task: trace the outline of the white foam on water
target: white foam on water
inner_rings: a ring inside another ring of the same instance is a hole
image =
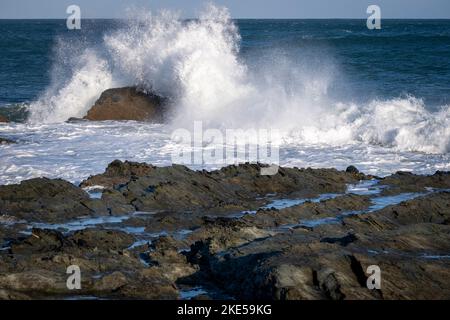
[[[429,153],[448,153],[450,149],[450,107],[445,105],[437,112],[429,111],[421,99],[410,97],[385,100],[381,99],[359,104],[344,102],[331,98],[327,92],[334,81],[341,81],[333,58],[325,53],[315,58],[320,62],[313,69],[307,65],[313,62],[298,62],[290,60],[281,52],[274,51],[273,55],[266,58],[255,57],[259,62],[258,68],[250,68],[239,54],[240,34],[227,9],[209,4],[196,20],[183,21],[178,14],[165,11],[158,15],[143,11],[133,12],[132,19],[120,29],[105,34],[102,42],[93,47],[88,47],[78,56],[80,50],[73,50],[77,57],[67,57],[71,51],[64,48],[72,44],[62,42],[59,46],[64,53],[56,64],[64,64],[69,58],[73,65],[72,75],[68,80],[66,74],[57,71],[52,83],[40,99],[31,105],[30,121],[36,123],[62,122],[71,117],[82,117],[104,90],[116,86],[136,85],[145,91],[152,91],[172,98],[174,106],[172,125],[175,128],[192,126],[194,120],[203,120],[206,126],[217,128],[273,128],[283,130],[282,140],[301,142],[308,145],[319,144],[338,146],[356,142],[372,145],[390,146],[402,151],[417,151]]]
[[[171,140],[171,131],[168,126],[133,122],[107,122],[97,123],[23,124],[10,124],[0,127],[1,135],[18,141],[18,144],[0,145],[0,184],[18,183],[23,180],[39,177],[62,178],[77,184],[91,175],[102,173],[108,164],[116,159],[150,163],[159,166],[170,166],[172,162],[172,153],[178,151],[179,145]],[[311,167],[315,168],[332,167],[343,170],[350,164],[357,166],[364,173],[384,176],[400,170],[423,174],[432,174],[437,170],[450,171],[450,154],[431,154],[412,152],[402,152],[388,146],[369,146],[363,143],[348,144],[340,146],[318,145],[310,145],[301,143],[288,143],[280,145],[280,165],[291,167]],[[193,169],[217,169],[222,165],[206,163],[202,165],[187,165]],[[246,162],[246,157],[239,157],[237,161]]]
[[[100,58],[96,52],[87,48],[74,64],[73,76],[68,80],[63,78],[65,74],[53,77],[53,82],[43,95],[36,101],[29,106],[30,115],[28,121],[32,123],[47,123],[62,122],[71,117],[83,117],[98,98],[100,93],[107,89],[117,86],[110,71],[110,67],[107,60]]]

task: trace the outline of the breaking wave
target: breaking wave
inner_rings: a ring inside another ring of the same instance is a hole
[[[58,72],[58,65],[67,60],[67,43],[58,44],[56,51],[60,50],[53,75],[52,83],[43,95],[30,106],[29,123],[51,123],[64,121],[71,117],[83,117],[101,93],[108,88],[133,85],[171,98],[174,106],[170,124],[174,127],[190,127],[195,120],[202,120],[206,126],[222,128],[268,128],[282,130],[284,142],[338,145],[360,142],[397,148],[401,150],[431,153],[450,153],[450,107],[446,106],[435,112],[428,111],[422,100],[412,97],[384,100],[374,100],[364,104],[348,103],[331,98],[328,91],[339,71],[325,54],[313,68],[306,63],[297,63],[282,55],[275,56],[267,60],[254,58],[258,65],[252,67],[239,54],[240,34],[227,9],[209,5],[196,20],[184,21],[176,14],[166,11],[156,15],[149,13],[134,13],[133,18],[124,27],[104,35],[102,43],[95,47],[86,48],[70,58],[72,66],[69,78],[65,72]]]

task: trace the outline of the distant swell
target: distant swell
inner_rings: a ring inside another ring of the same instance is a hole
[[[124,27],[103,37],[103,42],[94,48],[85,48],[81,54],[67,56],[67,50],[63,50],[69,43],[59,44],[59,57],[54,69],[52,83],[43,95],[30,106],[29,123],[56,123],[65,121],[70,117],[82,117],[104,90],[113,87],[134,85],[172,98],[176,106],[171,125],[175,127],[191,127],[194,120],[203,120],[206,126],[221,128],[243,128],[268,127],[282,130],[283,142],[336,145],[349,144],[356,142],[392,147],[402,151],[417,151],[429,153],[450,153],[450,106],[444,106],[438,112],[429,112],[421,100],[413,97],[384,100],[376,100],[363,104],[345,103],[329,97],[328,90],[338,69],[325,56],[320,64],[321,68],[309,68],[281,56],[263,63],[257,68],[251,68],[240,58],[239,51],[240,36],[237,28],[231,20],[228,10],[210,5],[197,20],[183,21],[175,14],[168,12],[155,16],[149,13],[139,13],[137,18]],[[58,72],[58,66],[69,58],[72,64],[71,74]]]

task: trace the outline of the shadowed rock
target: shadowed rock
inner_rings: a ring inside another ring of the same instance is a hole
[[[177,285],[181,288],[201,287],[207,291],[206,296],[272,300],[313,299],[448,299],[450,295],[450,259],[450,193],[443,190],[430,190],[425,187],[446,188],[449,174],[440,172],[430,177],[399,173],[381,180],[380,192],[427,191],[414,199],[392,204],[378,193],[346,194],[347,186],[367,177],[360,173],[323,169],[281,168],[276,176],[260,176],[260,164],[244,164],[210,172],[193,170],[177,165],[161,168],[145,164],[116,161],[109,165],[105,173],[89,178],[83,186],[104,185],[102,199],[90,199],[84,191],[62,180],[34,179],[18,185],[0,187],[0,269],[0,299],[20,299],[50,297],[65,297],[74,295],[64,290],[67,266],[75,264],[82,268],[82,289],[78,294],[116,299],[173,299],[179,296]],[[19,218],[54,221],[103,211],[110,214],[147,208],[118,223],[110,222],[73,232],[32,229],[32,236],[25,236],[20,232],[29,230]],[[382,274],[381,289],[371,290],[367,288],[367,268],[372,265],[380,266]],[[273,200],[303,200],[332,192],[331,196],[284,207],[268,208]],[[297,227],[306,221],[321,221],[309,228]],[[377,197],[385,201],[385,207],[374,207]],[[244,214],[241,208],[254,208]]]
[[[352,166],[347,167],[346,172],[356,174],[360,173],[359,172],[359,171],[355,166],[351,165]]]
[[[9,122],[8,118],[7,118],[4,116],[0,114],[0,123],[8,123]]]
[[[157,167],[144,163],[140,163],[127,161],[123,162],[119,160],[115,160],[108,165],[104,173],[96,175],[90,177],[86,180],[81,183],[81,187],[97,186],[101,186],[111,188],[115,186],[113,185],[123,184],[129,181],[133,177],[145,176]]]
[[[404,172],[400,171],[396,173],[385,178],[381,182],[381,184],[389,186],[390,187],[383,190],[383,194],[387,195],[396,194],[404,192],[422,192],[426,190],[426,188],[430,188],[450,189],[450,172],[441,171],[437,171],[435,174],[426,176],[422,175],[416,175],[409,172]]]
[[[89,215],[95,212],[88,207],[92,202],[88,194],[81,189],[66,181],[59,179],[36,178],[34,179],[23,181],[20,184],[0,186],[0,214],[9,215],[13,216],[17,218],[29,221],[46,222],[63,221],[75,218],[80,216]]]
[[[116,186],[116,190],[122,193],[125,203],[133,205],[138,211],[166,210],[171,211],[190,210],[194,211],[200,209],[220,211],[237,211],[247,208],[251,208],[262,202],[256,198],[269,194],[288,194],[293,197],[298,196],[312,196],[323,193],[344,192],[348,183],[355,183],[362,178],[366,178],[363,174],[356,175],[331,169],[313,169],[279,168],[278,173],[272,176],[263,176],[259,173],[263,165],[257,164],[244,164],[229,166],[217,171],[194,171],[182,165],[173,165],[169,167],[154,167],[144,164],[128,162],[115,161],[108,166],[104,174],[94,176],[82,182],[82,186],[102,185],[106,187]]]

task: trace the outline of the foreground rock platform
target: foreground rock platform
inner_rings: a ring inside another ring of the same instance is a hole
[[[442,171],[428,177],[399,172],[383,179],[365,175],[353,167],[348,170],[281,168],[275,176],[260,176],[261,164],[243,164],[214,171],[193,171],[183,166],[157,167],[143,163],[113,161],[103,173],[88,178],[78,187],[62,180],[41,178],[25,181],[17,185],[0,186],[0,299],[95,298],[120,299],[228,299],[232,298],[281,300],[290,299],[450,299],[450,173]],[[76,264],[82,271],[82,290],[68,290],[66,268]],[[373,264],[381,268],[381,289],[367,289],[367,268]]]

